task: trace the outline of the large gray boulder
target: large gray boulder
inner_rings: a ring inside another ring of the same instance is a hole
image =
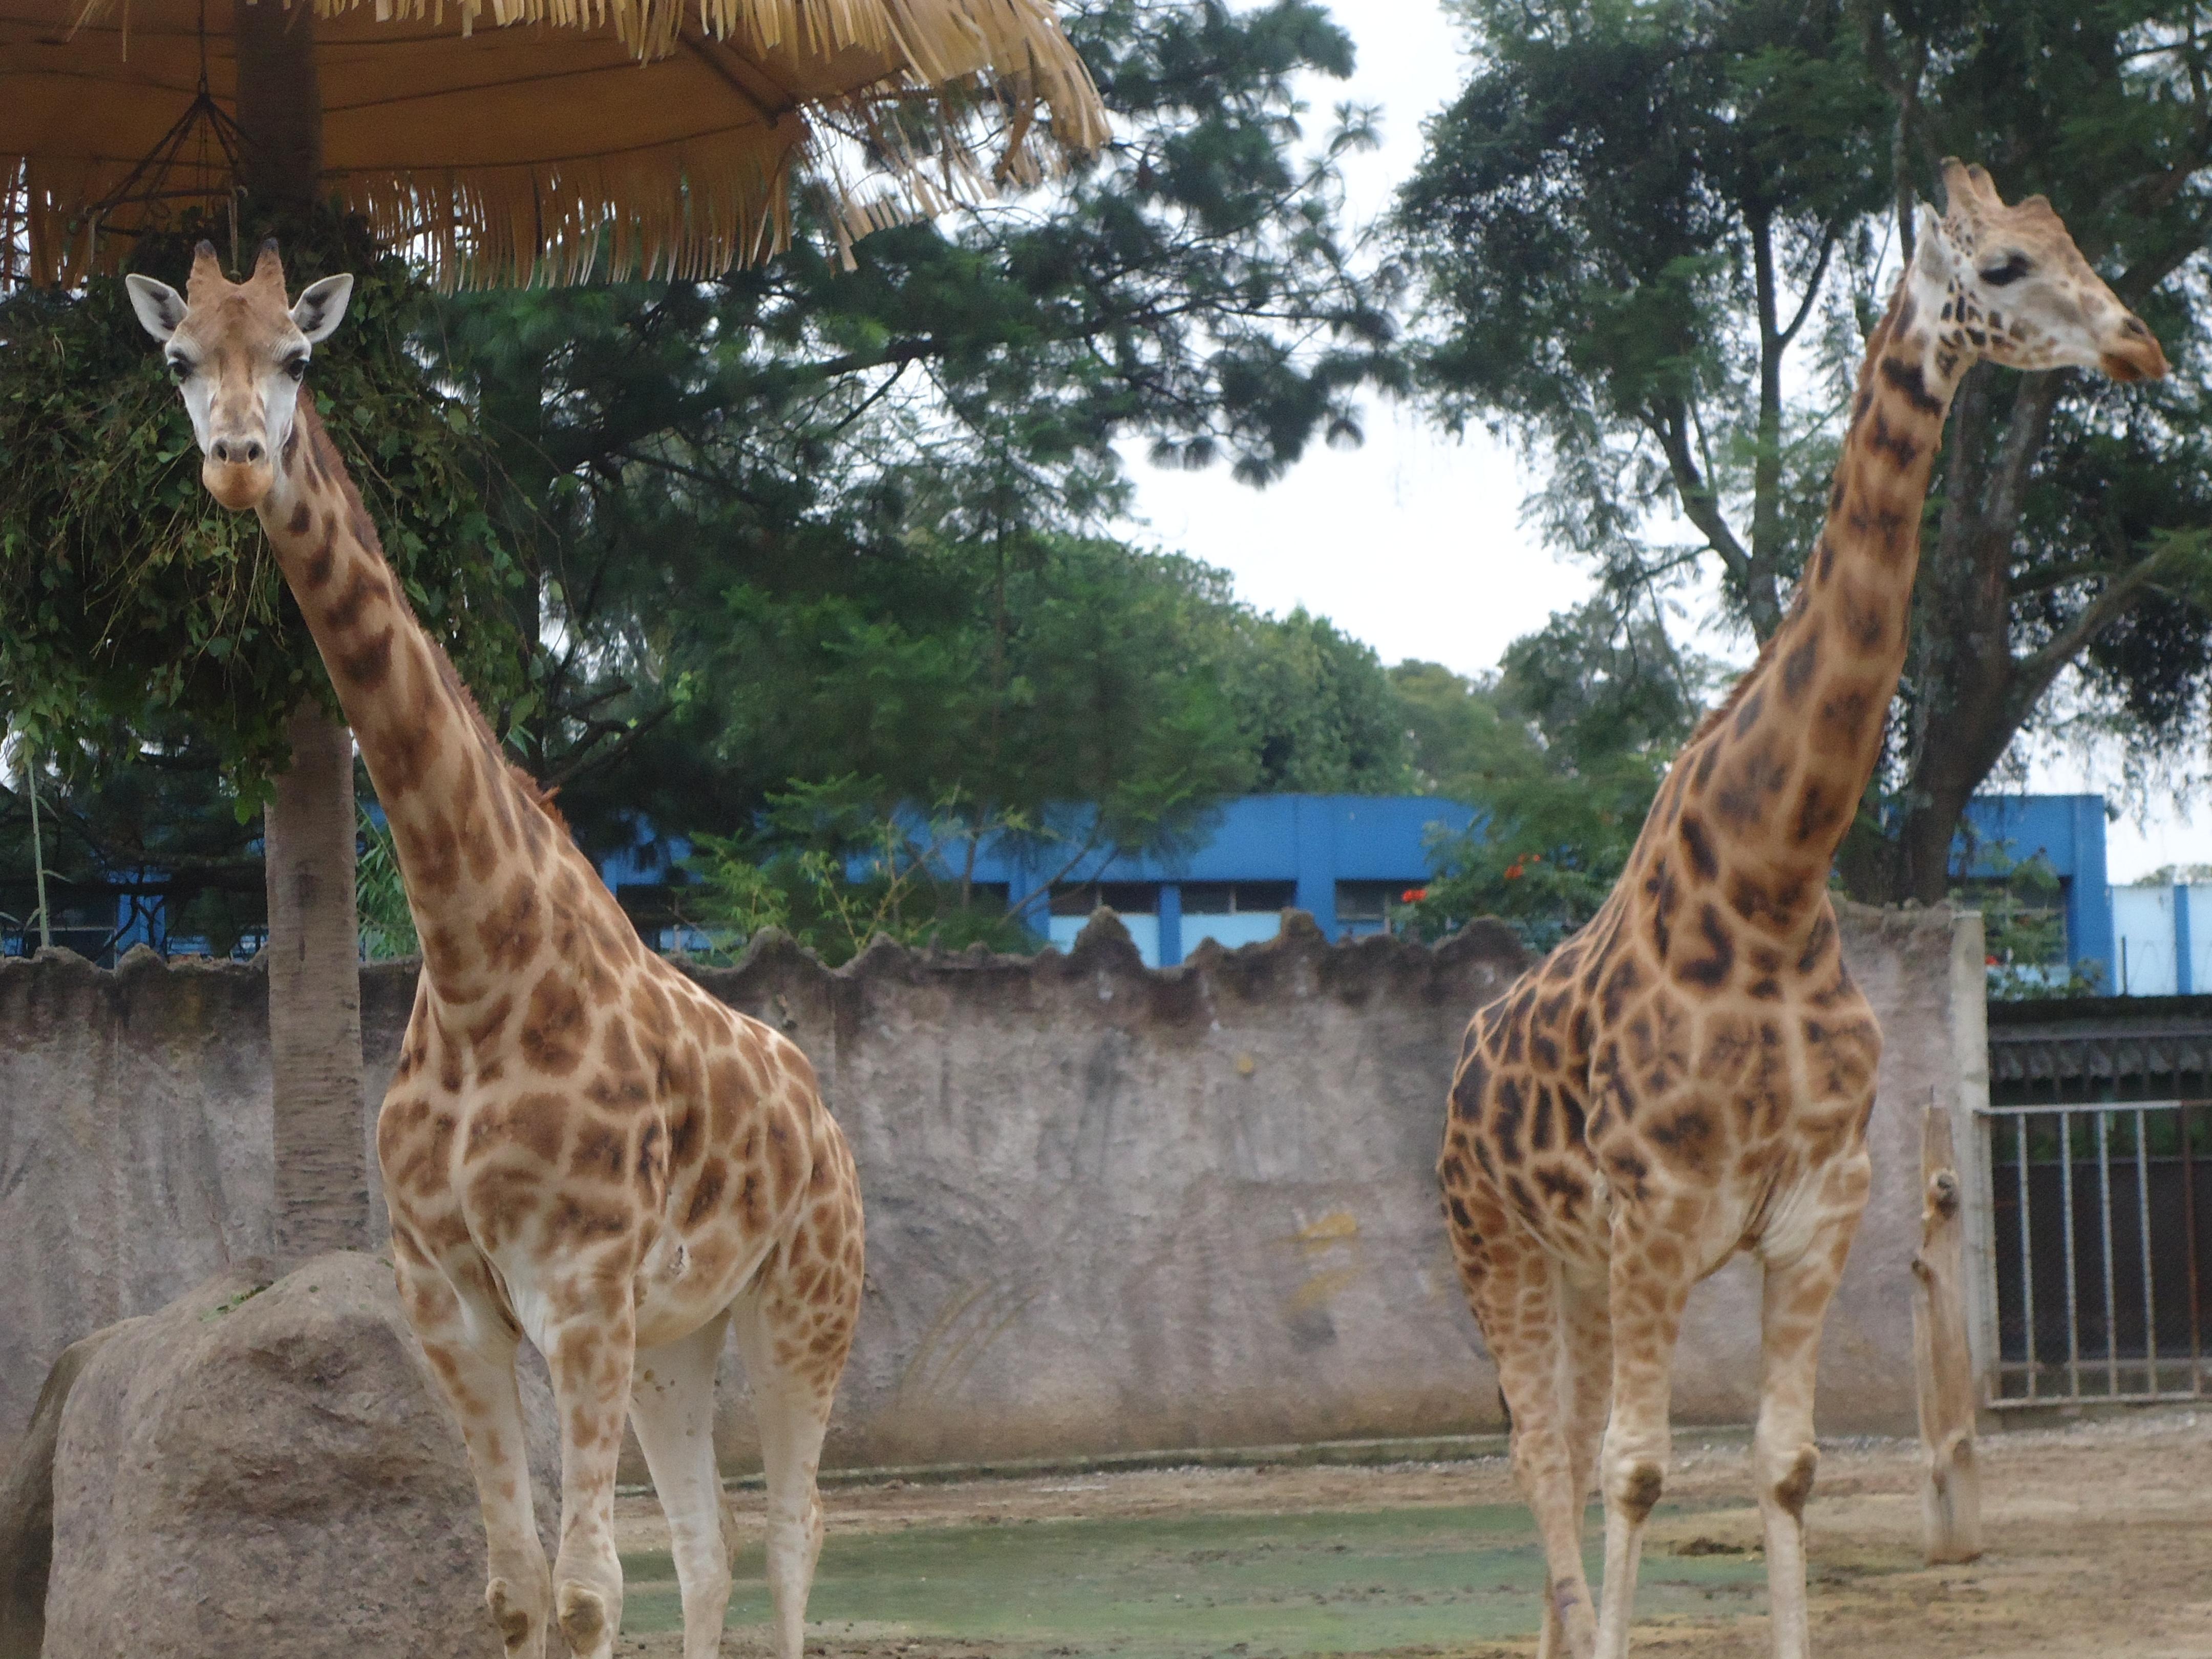
[[[284,1659],[498,1659],[502,1649],[483,1605],[485,1544],[460,1433],[404,1321],[389,1265],[362,1254],[319,1256],[266,1286],[256,1277],[227,1274],[154,1315],[115,1327],[70,1388],[52,1461],[52,1563],[46,1604],[46,1659],[208,1659],[219,1654]],[[557,1498],[554,1416],[542,1370],[525,1370],[525,1394],[542,1527]]]
[[[42,1659],[44,1612],[52,1556],[53,1462],[62,1416],[73,1384],[93,1357],[116,1334],[137,1322],[129,1320],[101,1329],[67,1346],[51,1369],[11,1465],[0,1480],[0,1659]]]

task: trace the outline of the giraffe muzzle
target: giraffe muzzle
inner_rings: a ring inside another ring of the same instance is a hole
[[[2112,345],[2100,354],[2100,368],[2113,380],[2123,382],[2163,378],[2169,373],[2169,363],[2155,336],[2137,318],[2128,317]]]
[[[274,471],[261,444],[257,440],[249,446],[255,453],[253,459],[220,459],[212,445],[203,460],[202,476],[204,485],[218,502],[230,510],[247,510],[258,505],[273,485]]]

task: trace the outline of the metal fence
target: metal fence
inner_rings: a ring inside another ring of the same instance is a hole
[[[2212,1100],[2172,1100],[2094,1105],[2016,1105],[1987,1108],[1997,1340],[1992,1405],[2006,1407],[2088,1401],[2212,1398],[2212,1370],[2205,1351],[2212,1329]]]

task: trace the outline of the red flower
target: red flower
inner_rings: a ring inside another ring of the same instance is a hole
[[[1400,902],[1408,904],[1417,903],[1425,899],[1425,888],[1414,888],[1403,890]]]
[[[1517,859],[1504,872],[1504,878],[1510,880],[1521,878],[1524,872],[1522,860]]]

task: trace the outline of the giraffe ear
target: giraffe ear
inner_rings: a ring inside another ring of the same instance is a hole
[[[1942,220],[1932,207],[1923,201],[1916,204],[1914,264],[1926,276],[1938,281],[1948,280],[1956,263],[1952,246]]]
[[[345,313],[355,280],[351,275],[341,273],[309,284],[290,311],[291,319],[310,343],[319,343],[334,332]]]
[[[125,276],[125,284],[133,309],[146,331],[159,342],[168,342],[186,315],[186,301],[174,289],[157,280],[134,272]]]

